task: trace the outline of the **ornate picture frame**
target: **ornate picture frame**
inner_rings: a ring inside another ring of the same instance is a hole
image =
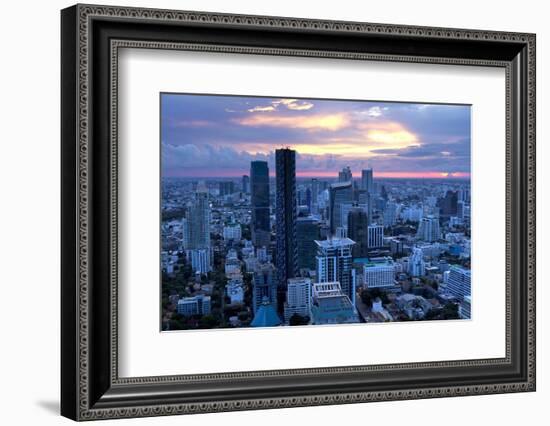
[[[74,420],[85,420],[242,410],[531,391],[535,390],[535,34],[346,22],[88,5],[77,5],[61,11],[62,89],[61,153],[62,163],[62,195],[61,370],[61,414]],[[123,378],[118,375],[117,269],[118,249],[117,121],[118,51],[123,47],[324,58],[498,67],[506,72],[506,354],[504,358],[261,371]]]

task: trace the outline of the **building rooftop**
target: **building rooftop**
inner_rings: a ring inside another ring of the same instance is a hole
[[[208,302],[211,298],[212,297],[201,294],[199,294],[194,296],[181,298],[178,300],[178,304],[195,303],[199,299],[203,299],[201,300]]]
[[[351,187],[352,183],[351,181],[345,181],[347,182],[342,182],[332,183],[330,186],[330,188],[335,189],[340,189],[344,188]]]
[[[311,279],[306,277],[300,277],[296,278],[289,278],[287,281],[288,284],[301,283],[306,282],[310,282],[311,284]]]
[[[340,283],[337,281],[333,281],[335,282],[314,283],[312,288],[313,298],[324,297],[339,296],[343,295]]]
[[[394,260],[390,256],[387,256],[383,257],[378,257],[367,259],[369,258],[362,258],[360,262],[361,263],[366,267],[372,267],[384,265],[392,265],[394,264]]]
[[[342,247],[350,246],[356,244],[356,242],[346,237],[344,238],[334,237],[329,239],[318,241],[320,240],[315,240],[315,244],[316,243],[318,247],[326,249]]]
[[[452,264],[451,269],[453,269],[468,276],[471,276],[471,270],[469,269],[464,268],[458,265],[453,265]]]
[[[365,263],[362,265],[366,268],[372,268],[384,266],[393,266],[393,261],[385,261],[383,262],[373,262]]]
[[[357,313],[354,308],[352,303],[347,295],[341,294],[337,295],[331,295],[327,297],[315,298],[312,307],[312,318],[314,324],[334,324],[355,323],[359,321]]]
[[[282,323],[274,308],[272,304],[264,300],[258,309],[250,325],[253,327],[269,327],[278,326]]]

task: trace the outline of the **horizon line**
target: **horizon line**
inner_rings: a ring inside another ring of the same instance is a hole
[[[398,172],[381,172],[377,173],[373,173],[373,179],[427,179],[450,180],[456,180],[471,179],[471,174],[464,172],[453,173],[441,172],[432,172],[424,173],[420,172],[416,173]],[[200,179],[240,179],[244,176],[251,176],[247,173],[245,174],[217,175],[163,175],[162,178],[177,178]],[[317,178],[338,180],[338,176],[333,174],[309,174],[296,174],[296,178]],[[351,180],[361,180],[361,176],[354,176]],[[269,178],[276,178],[276,173],[270,173]]]

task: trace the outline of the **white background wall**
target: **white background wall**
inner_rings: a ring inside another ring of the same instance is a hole
[[[68,420],[58,416],[59,392],[59,123],[59,10],[73,3],[59,0],[45,2],[12,0],[2,4],[0,87],[1,122],[0,127],[0,184],[2,204],[0,210],[0,322],[2,342],[0,346],[0,421],[4,424],[69,424]],[[538,179],[538,375],[538,391],[533,393],[335,406],[162,418],[109,421],[101,424],[164,424],[211,425],[224,424],[255,425],[315,423],[321,425],[352,423],[424,425],[442,422],[447,426],[470,424],[487,421],[494,425],[517,425],[527,420],[542,425],[548,412],[545,406],[550,399],[549,339],[550,315],[544,305],[550,294],[546,286],[545,261],[550,255],[548,221],[550,204],[545,196],[550,183],[548,138],[550,129],[546,118],[550,113],[548,82],[550,74],[550,30],[543,1],[470,1],[451,2],[411,0],[376,2],[362,2],[355,0],[319,1],[188,0],[106,1],[102,4],[112,4],[180,9],[437,26],[533,32],[537,33]]]

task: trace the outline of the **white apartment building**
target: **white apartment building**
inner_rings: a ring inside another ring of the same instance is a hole
[[[194,249],[186,250],[186,254],[192,266],[194,272],[202,274],[212,271],[211,250],[210,248],[204,248],[202,249]]]
[[[291,316],[295,314],[311,317],[311,307],[312,285],[311,279],[307,278],[292,278],[287,280],[287,289],[286,302],[284,308],[284,314],[285,324],[289,322]]]
[[[364,264],[363,269],[364,285],[369,289],[391,287],[395,285],[395,265],[393,259],[390,257],[385,257]]]

